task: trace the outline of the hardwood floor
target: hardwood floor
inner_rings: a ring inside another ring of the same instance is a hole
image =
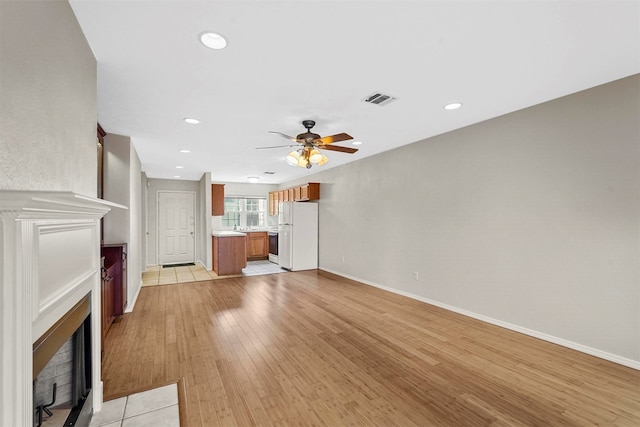
[[[640,425],[640,372],[635,370],[440,309],[436,307],[323,272],[311,271],[142,288],[135,310],[114,323],[106,339],[103,372],[105,397],[184,378],[188,426],[316,425],[323,426],[465,426],[488,425]]]

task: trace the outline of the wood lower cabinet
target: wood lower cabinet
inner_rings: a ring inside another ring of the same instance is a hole
[[[124,314],[128,302],[127,299],[127,243],[118,243],[116,244],[106,244],[101,247],[102,255],[105,259],[105,266],[114,266],[113,279],[113,315],[118,316]]]
[[[246,247],[247,237],[243,235],[237,236],[213,236],[213,270],[218,276],[228,275],[241,274],[244,267],[246,267]]]
[[[257,260],[268,259],[268,237],[267,232],[246,232],[247,238],[247,249],[246,256],[247,260]]]
[[[114,277],[117,269],[115,265],[105,265],[104,257],[102,257],[101,264],[101,353],[104,354],[104,340],[109,329],[116,317],[114,313]]]

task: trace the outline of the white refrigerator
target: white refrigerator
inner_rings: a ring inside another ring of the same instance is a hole
[[[279,206],[278,223],[278,263],[281,267],[293,271],[313,269],[318,268],[318,204],[310,202],[280,202]]]

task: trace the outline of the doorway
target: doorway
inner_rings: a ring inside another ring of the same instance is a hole
[[[158,261],[159,265],[186,263],[195,263],[195,238],[196,234],[195,205],[195,193],[178,191],[158,191]]]

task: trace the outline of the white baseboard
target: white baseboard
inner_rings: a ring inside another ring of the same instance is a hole
[[[129,313],[133,311],[136,302],[142,287],[143,282],[141,280],[135,294],[131,302],[128,303],[126,309],[125,308],[125,313]]]
[[[93,395],[93,411],[96,412],[100,412],[102,408],[103,400],[104,396],[103,395],[103,381],[99,381],[94,384]]]
[[[489,317],[456,307],[423,297],[393,288],[385,286],[366,280],[355,277],[336,271],[325,268],[319,268],[325,271],[371,286],[397,294],[451,311],[472,318],[517,332],[559,345],[609,361],[635,369],[640,371],[640,362],[577,343],[568,340],[543,333]]]

